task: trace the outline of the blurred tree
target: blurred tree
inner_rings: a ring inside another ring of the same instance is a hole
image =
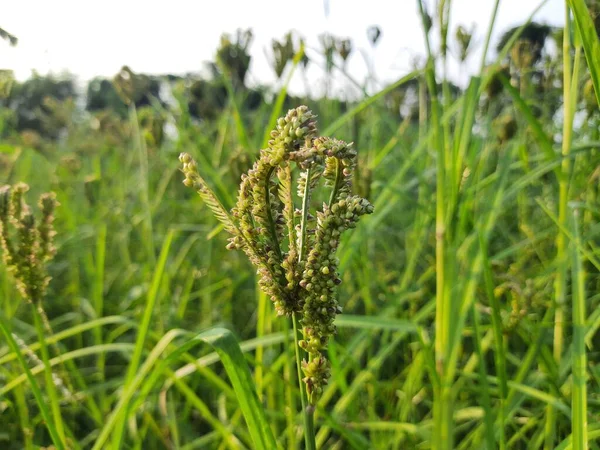
[[[196,118],[210,120],[215,120],[227,104],[227,90],[223,82],[218,78],[214,80],[197,79],[192,82],[189,88],[188,93],[189,97],[188,102],[188,109],[191,116]]]
[[[505,63],[510,75],[512,85],[517,87],[522,97],[527,99],[534,114],[539,117],[543,117],[548,120],[552,118],[559,106],[562,98],[562,91],[556,87],[562,82],[562,30],[551,26],[535,22],[531,22],[524,25],[517,40],[510,46]],[[501,36],[496,47],[498,53],[510,42],[512,35],[522,27],[519,25],[508,29]],[[510,98],[505,96],[496,96],[494,109],[498,114],[505,108],[510,107]],[[548,43],[554,43],[556,51],[550,53],[547,49]]]
[[[91,111],[111,110],[118,114],[121,118],[127,116],[127,106],[117,92],[113,83],[109,80],[102,78],[95,78],[88,83],[86,97],[86,110]]]
[[[158,77],[134,73],[128,66],[124,66],[113,79],[113,84],[116,92],[125,104],[129,105],[133,103],[138,108],[151,105],[153,100],[158,102],[164,104],[160,97],[161,79]]]
[[[526,57],[531,65],[535,64],[540,61],[547,40],[553,30],[550,26],[534,22],[525,25],[518,39],[512,46],[510,56],[514,63],[514,58],[519,59],[522,64]],[[508,43],[513,35],[522,25],[518,25],[507,30],[502,34],[496,47],[497,52],[500,52]],[[520,51],[513,51],[516,47],[520,47]]]
[[[71,121],[71,117],[68,117],[68,112],[74,110],[74,100],[76,96],[75,84],[72,77],[66,74],[59,77],[34,75],[23,83],[16,82],[10,74],[5,73],[3,84],[11,87],[3,89],[3,94],[0,98],[0,107],[11,109],[14,113],[14,123],[16,131],[20,132],[30,130],[45,138],[52,139],[57,139],[61,133]],[[59,104],[68,101],[72,104],[65,109],[61,108]]]

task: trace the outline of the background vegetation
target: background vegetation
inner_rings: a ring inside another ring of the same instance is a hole
[[[112,79],[92,79],[82,96],[72,78],[36,75],[21,83],[4,70],[0,83],[0,180],[4,183],[28,182],[30,203],[42,192],[55,191],[60,205],[56,210],[57,254],[48,267],[52,280],[42,308],[50,321],[42,343],[33,324],[36,312],[20,299],[11,275],[0,265],[0,313],[20,349],[0,346],[0,447],[10,449],[49,447],[53,441],[17,355],[22,355],[46,395],[44,368],[51,366],[56,392],[54,418],[66,448],[192,449],[197,448],[258,448],[218,354],[209,345],[192,345],[188,337],[218,325],[233,331],[251,368],[253,382],[279,447],[302,448],[302,424],[289,323],[277,319],[244,255],[225,250],[226,237],[206,206],[181,184],[177,155],[184,150],[195,156],[200,170],[228,208],[232,206],[241,174],[251,166],[277,118],[289,108],[306,103],[319,117],[320,133],[354,142],[360,156],[354,190],[371,201],[376,208],[342,244],[339,332],[328,348],[334,374],[316,410],[317,445],[321,448],[516,448],[599,448],[600,424],[600,206],[600,115],[598,109],[598,2],[572,1],[564,30],[529,22],[508,31],[491,46],[478,74],[460,86],[443,77],[447,58],[469,63],[473,39],[469,28],[449,29],[450,1],[421,9],[426,39],[442,43],[408,75],[369,96],[373,79],[353,80],[343,64],[353,50],[351,41],[326,34],[321,38],[326,84],[339,76],[363,94],[360,99],[294,98],[285,92],[290,76],[301,76],[308,64],[301,38],[290,33],[272,44],[273,69],[279,80],[276,86],[247,86],[252,32],[223,35],[209,77],[137,74],[126,66]],[[382,31],[375,26],[367,31],[374,47]],[[0,35],[18,45],[15,37],[0,29]],[[49,361],[39,351],[47,346]]]

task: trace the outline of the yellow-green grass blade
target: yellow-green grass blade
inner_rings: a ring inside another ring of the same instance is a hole
[[[598,103],[600,106],[600,41],[594,23],[587,6],[585,0],[566,0],[573,14],[575,23],[579,32],[584,50],[591,78],[593,82],[595,92]]]

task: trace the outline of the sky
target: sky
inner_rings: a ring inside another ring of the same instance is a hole
[[[307,75],[310,84],[315,84],[323,75],[323,63],[318,53],[320,34],[326,32],[353,39],[355,49],[346,66],[354,78],[361,80],[367,75],[366,59],[370,61],[381,83],[396,80],[411,70],[414,60],[425,53],[416,0],[309,0],[295,1],[273,0],[217,0],[211,1],[165,0],[16,0],[3,5],[0,26],[17,37],[19,42],[16,48],[0,41],[0,68],[13,70],[19,79],[27,78],[34,70],[41,73],[68,71],[84,81],[100,75],[111,77],[125,64],[135,72],[154,73],[183,73],[201,70],[205,61],[213,60],[222,32],[234,33],[237,28],[252,28],[254,35],[251,47],[252,61],[249,78],[251,82],[271,84],[277,79],[269,62],[272,38],[281,39],[288,30],[295,30],[305,37],[308,48],[307,52],[318,64],[311,67]],[[484,38],[491,16],[494,0],[452,0],[451,29],[458,25],[475,26],[474,51],[465,69],[472,72],[479,66]],[[509,27],[522,23],[540,4],[540,0],[501,0],[495,30],[495,37]],[[564,0],[546,0],[534,20],[554,25],[564,24]],[[371,24],[380,26],[383,36],[374,50],[367,39],[366,31]],[[291,85],[291,91],[303,91],[304,84],[300,76],[295,76]],[[459,79],[467,76],[459,73],[459,64],[451,64],[450,73]]]

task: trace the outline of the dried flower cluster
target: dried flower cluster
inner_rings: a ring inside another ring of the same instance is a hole
[[[328,379],[331,367],[323,353],[330,336],[335,333],[334,318],[341,311],[334,288],[342,282],[337,272],[338,261],[335,255],[343,232],[355,226],[361,215],[373,213],[373,206],[366,200],[351,193],[351,182],[357,154],[351,145],[336,139],[317,136],[315,117],[307,107],[300,106],[278,120],[267,149],[262,150],[258,160],[247,174],[243,175],[236,205],[230,213],[226,210],[199,174],[196,162],[187,154],[180,155],[185,176],[184,185],[195,188],[231,236],[228,249],[242,249],[257,268],[260,286],[271,298],[279,315],[299,316],[303,337],[299,344],[309,354],[309,360],[302,363],[308,393],[311,403],[315,403]],[[312,191],[317,188],[322,178],[331,190],[329,201],[313,216],[309,210]],[[297,181],[297,192],[302,202],[302,209],[295,209],[291,162],[303,169]]]
[[[8,185],[0,187],[0,246],[2,250],[2,259],[8,270],[14,275],[18,289],[24,299],[30,302],[37,302],[43,298],[49,281],[45,266],[47,261],[53,257],[56,251],[53,242],[55,232],[53,226],[54,212],[57,202],[54,193],[46,193],[41,196],[38,204],[41,211],[41,220],[37,222],[30,208],[25,202],[23,197],[28,188],[27,184],[20,183],[12,187]]]

